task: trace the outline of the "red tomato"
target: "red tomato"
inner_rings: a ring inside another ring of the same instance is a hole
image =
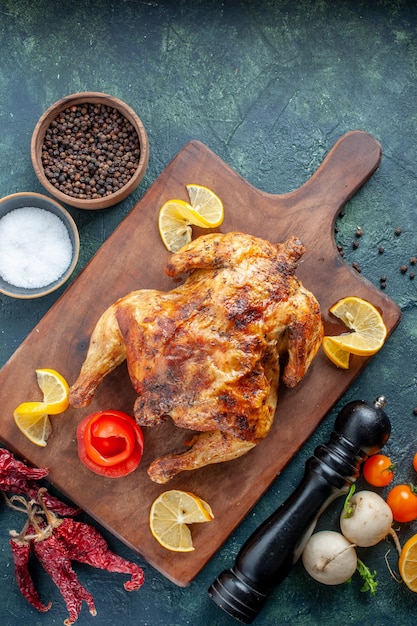
[[[394,519],[399,522],[410,522],[417,519],[417,489],[412,485],[401,484],[394,487],[388,494],[386,501],[392,511]]]
[[[133,418],[123,412],[112,410],[92,413],[82,420],[77,429],[78,452],[80,460],[92,471],[101,475],[114,478],[124,476],[135,470],[141,460],[144,441],[142,431]]]
[[[413,466],[415,471],[417,472],[417,453],[416,453],[413,458]]]
[[[372,486],[381,487],[386,486],[391,483],[394,477],[393,471],[395,466],[392,462],[390,458],[382,454],[376,454],[369,457],[363,465],[363,475],[366,481]]]

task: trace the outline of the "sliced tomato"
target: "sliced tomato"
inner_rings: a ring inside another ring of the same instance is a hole
[[[135,470],[139,464],[142,457],[144,441],[142,430],[132,417],[120,411],[112,410],[108,410],[90,414],[82,420],[77,428],[78,455],[84,465],[97,474],[108,477],[115,478],[124,476]]]

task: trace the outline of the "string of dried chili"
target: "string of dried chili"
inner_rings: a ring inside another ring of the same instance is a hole
[[[57,586],[65,602],[69,615],[64,622],[64,626],[70,626],[76,622],[82,609],[83,601],[87,603],[91,614],[97,615],[92,594],[82,585],[71,565],[71,561],[76,561],[112,572],[127,573],[132,576],[124,585],[125,590],[130,591],[140,588],[145,580],[142,569],[134,563],[126,560],[110,550],[106,541],[96,529],[88,524],[76,521],[69,517],[59,518],[47,506],[45,499],[46,488],[40,488],[37,495],[37,501],[32,500],[28,502],[23,496],[14,495],[6,499],[8,505],[16,510],[27,514],[27,521],[19,535],[13,530],[10,543],[12,551],[18,585],[23,596],[39,611],[48,611],[50,604],[45,606],[40,600],[30,576],[28,567],[31,550]]]
[[[65,518],[61,524],[54,529],[54,536],[63,546],[70,559],[76,561],[87,564],[93,567],[113,572],[131,574],[131,580],[124,582],[124,588],[128,591],[132,591],[140,588],[144,582],[144,574],[142,569],[136,564],[126,560],[109,549],[107,542],[97,530],[88,524],[73,520],[72,518]]]
[[[70,559],[64,548],[53,534],[47,538],[40,541],[34,541],[33,546],[34,552],[47,573],[49,574],[59,590],[65,602],[69,616],[64,622],[64,626],[69,626],[75,623],[80,613],[83,600],[87,603],[91,615],[96,616],[96,611],[92,595],[85,588],[81,583],[72,567]]]
[[[81,512],[79,508],[76,508],[63,502],[56,497],[45,491],[42,497],[44,501],[46,506],[51,510],[60,515],[64,517],[69,516],[73,516],[77,515]],[[31,499],[36,499],[39,491],[39,485],[35,485],[32,487],[31,485],[30,489],[26,495]]]
[[[24,598],[36,609],[41,612],[45,612],[49,610],[51,606],[51,602],[46,605],[42,603],[36,590],[29,569],[29,563],[31,548],[30,543],[25,540],[21,540],[17,538],[11,538],[10,543],[16,580],[19,589]]]
[[[23,462],[16,459],[11,452],[4,448],[0,448],[0,491],[25,495],[29,499],[37,499],[39,489],[39,485],[36,481],[43,479],[48,475],[48,469],[29,467]],[[69,505],[45,491],[43,497],[48,508],[63,516],[73,516],[78,514],[80,510]]]
[[[11,452],[3,448],[0,448],[0,485],[10,477],[13,479],[21,478],[38,480],[45,477],[48,473],[47,468],[39,468],[29,467],[24,463],[16,459]]]

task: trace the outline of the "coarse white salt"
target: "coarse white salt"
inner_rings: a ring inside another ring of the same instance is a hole
[[[71,263],[72,255],[72,245],[66,226],[58,216],[46,210],[35,207],[23,207],[12,210],[0,219],[0,276],[11,285],[24,288],[38,288],[46,286],[59,279]]]

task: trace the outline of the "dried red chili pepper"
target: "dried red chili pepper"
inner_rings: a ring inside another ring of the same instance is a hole
[[[23,596],[34,608],[41,612],[45,612],[49,610],[51,606],[51,602],[46,605],[42,603],[36,590],[31,576],[29,570],[29,561],[31,549],[30,542],[24,539],[22,540],[17,537],[10,539],[10,544],[14,566],[14,570],[17,584],[20,591]]]
[[[45,477],[49,472],[46,468],[39,468],[29,467],[24,463],[15,459],[11,452],[3,448],[0,448],[0,484],[10,476],[14,474],[16,478],[20,476],[23,478],[38,480]]]
[[[56,497],[45,491],[42,496],[45,504],[50,510],[58,514],[63,517],[69,516],[73,516],[77,515],[82,511],[78,508],[76,508],[63,502]],[[35,499],[37,497],[39,490],[39,485],[34,485],[29,491],[26,495],[31,499]]]
[[[27,466],[24,462],[18,460],[6,449],[0,447],[0,490],[11,493],[25,495],[30,499],[36,500],[38,495],[39,487],[36,481],[43,479],[48,475],[48,468],[36,468]],[[73,516],[78,514],[80,510],[64,503],[60,500],[47,492],[43,492],[43,497],[48,508],[63,516]]]
[[[96,616],[96,611],[92,595],[83,586],[78,579],[76,574],[71,566],[71,562],[69,557],[62,545],[53,534],[47,538],[40,541],[34,541],[33,546],[34,552],[45,570],[51,577],[54,582],[57,586],[64,600],[70,617],[63,621],[65,626],[69,626],[75,623],[80,613],[83,599],[87,603],[91,615]]]
[[[28,570],[29,557],[31,549],[46,571],[58,587],[65,602],[69,616],[64,622],[65,626],[71,626],[77,620],[84,600],[87,604],[91,614],[96,615],[93,597],[81,583],[71,565],[72,559],[107,571],[131,574],[131,579],[124,584],[126,590],[130,591],[140,588],[144,581],[144,574],[139,566],[122,558],[110,550],[105,540],[96,529],[88,524],[75,521],[71,518],[60,518],[47,508],[44,498],[45,488],[39,489],[37,502],[27,502],[24,497],[15,495],[6,500],[9,506],[27,514],[28,520],[20,534],[15,533],[11,545],[14,560],[16,564],[19,589],[26,599],[37,609],[45,612],[49,607],[42,604],[37,594]]]
[[[73,520],[72,518],[65,518],[61,524],[54,529],[54,536],[64,547],[66,552],[70,559],[101,569],[111,572],[124,573],[131,574],[131,580],[124,583],[124,588],[128,591],[132,591],[140,588],[144,582],[144,574],[142,569],[136,564],[127,560],[110,550],[106,541],[95,528],[85,523]]]

